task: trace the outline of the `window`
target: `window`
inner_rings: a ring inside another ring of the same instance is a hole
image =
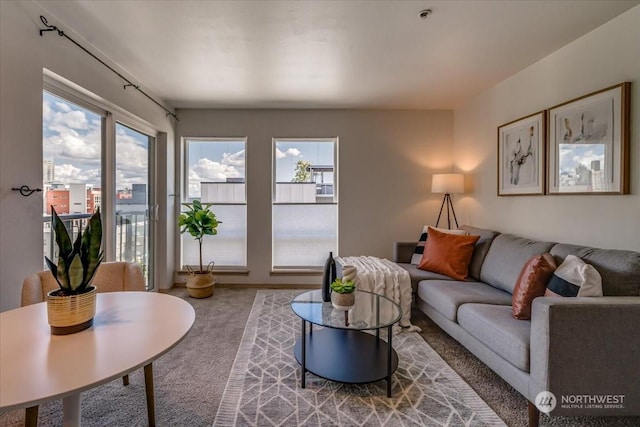
[[[44,207],[43,211],[44,255],[55,261],[57,256],[50,225],[52,206],[71,231],[71,238],[74,239],[80,227],[84,227],[97,206],[86,206],[87,192],[100,191],[102,183],[102,147],[104,114],[100,114],[48,92],[43,91],[43,187]],[[60,203],[62,199],[70,202]]]
[[[56,246],[50,225],[52,205],[70,232],[72,240],[85,227],[90,216],[100,207],[103,227],[103,249],[106,261],[135,261],[141,265],[149,289],[154,288],[153,273],[153,225],[149,214],[154,198],[153,158],[156,132],[145,123],[113,105],[98,101],[83,91],[71,88],[46,75],[44,79],[43,104],[43,191],[44,202],[43,217],[43,253],[56,262]],[[103,199],[103,191],[111,196]],[[126,193],[130,198],[119,198]]]
[[[150,238],[153,233],[154,221],[151,220],[149,206],[154,206],[154,198],[150,179],[153,175],[151,158],[153,154],[154,138],[120,123],[115,123],[115,189],[114,193],[116,230],[115,247],[115,261],[137,262],[141,266],[144,275],[148,282],[153,269],[152,263]],[[91,194],[90,203],[101,204],[101,193]]]
[[[246,242],[247,230],[246,177],[245,156],[246,138],[186,138],[185,143],[185,177],[184,202],[190,202],[197,199],[204,203],[213,203],[212,210],[222,224],[218,227],[216,236],[204,238],[202,247],[203,253],[203,264],[213,261],[218,266],[247,266],[247,247]],[[182,266],[194,266],[199,264],[199,251],[198,242],[185,232],[182,236]]]
[[[272,263],[273,269],[297,269],[318,267],[323,265],[330,251],[337,255],[338,227],[337,163],[337,138],[326,139],[275,139],[273,150],[273,223],[272,242],[273,258]]]

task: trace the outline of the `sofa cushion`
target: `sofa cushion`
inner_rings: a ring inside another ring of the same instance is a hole
[[[530,343],[531,321],[513,319],[511,307],[506,306],[483,304],[463,304],[458,311],[458,322],[460,326],[498,355],[519,369],[529,372],[530,362]]]
[[[514,289],[512,301],[513,313],[514,318],[521,320],[526,320],[531,318],[531,308],[533,299],[544,295],[548,283],[556,268],[556,262],[554,257],[548,253],[536,255],[529,259],[523,268],[518,278]]]
[[[418,283],[423,280],[444,280],[453,281],[454,279],[445,275],[429,271],[421,270],[415,265],[407,263],[396,263],[401,267],[405,269],[409,273],[413,292],[417,293]]]
[[[511,295],[505,292],[483,283],[479,282],[471,282],[444,280],[423,280],[418,285],[418,295],[423,301],[431,306],[448,319],[454,322],[457,321],[458,308],[463,304],[468,303],[480,303],[502,305],[508,306],[509,312],[511,309]]]
[[[479,236],[468,236],[454,235],[447,233],[443,233],[429,226],[428,231],[429,237],[426,242],[424,254],[418,268],[447,275],[457,280],[465,280],[468,276],[468,270],[475,243],[479,240]]]
[[[558,268],[557,268],[548,284],[548,288],[546,289],[545,296],[583,297],[592,297],[603,296],[601,276],[595,268],[574,255],[568,255]]]
[[[474,227],[466,225],[462,225],[459,229],[467,231],[468,235],[477,235],[481,238],[476,242],[473,254],[469,266],[469,277],[474,280],[480,280],[481,268],[487,253],[494,239],[499,233],[495,231]]]
[[[513,293],[516,281],[524,265],[532,256],[550,251],[555,243],[536,241],[508,234],[499,234],[493,241],[485,258],[481,271],[481,281],[511,293]]]
[[[416,246],[414,249],[411,260],[411,264],[415,265],[419,265],[423,256],[424,252],[425,245],[428,235],[428,230],[429,226],[425,225],[422,230],[420,237]],[[457,235],[466,235],[469,233],[464,230],[454,229],[452,230],[448,229],[431,227],[439,231],[445,233]]]
[[[602,280],[603,296],[636,296],[640,295],[640,252],[621,250],[600,249],[567,244],[556,244],[550,252],[561,262],[569,254],[577,256],[587,263],[593,265],[600,274]]]

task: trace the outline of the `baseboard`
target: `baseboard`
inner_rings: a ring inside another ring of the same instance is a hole
[[[216,283],[216,288],[239,288],[244,289],[248,288],[265,289],[320,289],[322,285],[312,284],[256,284],[244,283],[246,284],[234,283],[228,284]],[[167,292],[175,288],[186,288],[186,283],[174,283],[170,289],[166,290],[161,290],[161,292]]]

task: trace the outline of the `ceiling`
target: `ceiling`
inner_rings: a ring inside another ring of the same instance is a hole
[[[448,109],[457,107],[474,95],[514,74],[638,4],[639,0],[573,1],[283,1],[42,1],[38,1],[50,23],[59,27],[102,58],[116,65],[134,82],[175,108],[371,108]],[[417,14],[427,7],[434,12],[422,20]]]

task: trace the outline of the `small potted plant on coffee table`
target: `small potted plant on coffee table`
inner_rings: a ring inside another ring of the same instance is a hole
[[[355,304],[355,294],[356,286],[354,281],[350,280],[345,280],[338,278],[331,283],[331,291],[332,289],[331,297],[332,305],[339,310],[348,310]]]

